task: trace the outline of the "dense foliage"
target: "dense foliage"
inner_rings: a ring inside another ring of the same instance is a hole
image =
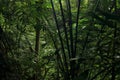
[[[120,32],[119,34],[120,28],[120,0],[0,0],[0,74],[0,80],[119,80],[120,78],[120,64],[119,66],[120,60]]]

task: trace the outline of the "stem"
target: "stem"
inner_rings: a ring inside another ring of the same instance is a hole
[[[35,48],[35,52],[38,56],[39,50],[39,42],[40,30],[38,29],[36,29],[36,39]]]
[[[48,28],[51,26],[49,22],[45,16],[44,15],[43,19],[49,27],[48,27],[46,27],[46,28],[48,32],[48,36],[49,34],[53,42],[54,46],[56,50],[55,54],[57,58],[57,60],[60,70],[64,72],[65,68],[64,70],[64,65],[62,61],[62,59],[59,53],[59,49],[57,45],[56,41],[53,36],[54,33],[51,32],[50,28]]]
[[[61,0],[59,0],[60,8],[62,16],[63,25],[65,34],[65,37],[67,42],[67,46],[69,57],[70,59],[70,51],[68,38],[67,29],[65,23],[65,19],[63,9],[62,5]]]
[[[38,29],[36,28],[36,42],[35,42],[35,54],[36,54],[36,56],[38,56],[38,53],[39,53],[39,36],[40,36],[40,29]],[[37,71],[37,68],[35,70],[36,73],[34,74],[34,76],[33,76],[34,80],[38,80],[38,71]],[[36,65],[38,63],[38,60],[36,60]],[[37,58],[37,57],[36,57]]]
[[[56,22],[56,26],[57,28],[60,41],[62,49],[64,62],[65,64],[66,72],[65,70],[66,75],[65,79],[67,80],[71,80],[69,78],[68,68],[68,64],[66,58],[65,50],[64,47],[63,42],[60,31],[57,18],[56,13],[54,7],[53,1],[51,0],[50,0],[51,2],[53,12],[55,21]]]
[[[78,33],[78,23],[79,19],[80,7],[81,0],[78,0],[78,6],[77,15],[76,24],[76,28],[75,41],[75,49],[74,58],[76,54],[77,45],[77,41]]]
[[[69,23],[68,23],[70,30],[69,29],[70,39],[70,46],[71,48],[70,47],[71,51],[71,58],[74,58],[73,43],[73,35],[72,22],[72,18],[71,7],[70,0],[66,0],[67,12],[68,10]],[[74,75],[75,69],[74,71],[75,67],[74,69],[75,63],[75,61],[71,61],[70,64],[70,71],[71,79],[74,79],[75,73]]]
[[[71,48],[71,56],[72,58],[74,54],[73,53],[73,35],[72,22],[72,18],[71,9],[70,0],[67,0],[68,4],[68,11],[69,19],[69,23],[70,31],[69,29],[70,37],[70,43],[71,45],[70,44]]]
[[[115,22],[114,33],[113,48],[113,51],[112,49],[113,53],[112,57],[113,55],[112,62],[112,71],[111,76],[112,74],[111,80],[115,80],[116,75],[115,70],[115,65],[114,64],[115,60],[116,48],[116,43],[117,31],[117,22]],[[117,9],[116,1],[117,0],[112,1],[114,2],[115,14]]]

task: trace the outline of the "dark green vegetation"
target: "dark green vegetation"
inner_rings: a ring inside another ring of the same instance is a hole
[[[0,0],[0,80],[120,80],[120,22],[120,0]]]

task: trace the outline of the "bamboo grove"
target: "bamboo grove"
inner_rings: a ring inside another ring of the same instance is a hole
[[[0,0],[0,74],[0,80],[120,80],[120,39],[119,33],[120,29],[120,0]]]

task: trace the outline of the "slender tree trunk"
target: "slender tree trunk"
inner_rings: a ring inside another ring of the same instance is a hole
[[[36,29],[36,37],[35,48],[35,52],[38,56],[39,50],[39,43],[40,37],[39,39],[40,35],[40,30],[38,29]]]
[[[67,58],[65,52],[63,40],[61,34],[60,29],[58,25],[58,21],[55,10],[53,2],[53,0],[50,0],[52,6],[53,14],[55,21],[58,32],[58,34],[60,41],[63,54],[63,58],[65,70],[64,72],[65,74],[65,78],[64,76],[65,80],[70,80],[68,67]]]
[[[39,47],[40,35],[40,29],[36,29],[36,37],[35,48],[36,60],[36,64],[38,64],[37,56],[39,52]],[[37,68],[35,69],[34,80],[38,80],[38,70],[37,72],[38,69]]]
[[[111,80],[115,80],[116,75],[115,70],[115,66],[116,68],[115,64],[115,60],[116,48],[116,37],[117,27],[117,23],[115,22],[114,37],[113,45],[112,54],[113,52],[112,59],[112,70],[111,74],[112,76]]]
[[[112,51],[113,55],[111,56],[113,56],[112,63],[112,68],[111,77],[112,75],[111,80],[115,80],[116,76],[115,70],[116,72],[115,67],[116,67],[115,64],[115,60],[116,48],[116,43],[117,31],[117,22],[115,22],[114,30],[114,34],[113,38],[114,36],[113,43],[113,47]],[[116,14],[117,7],[116,0],[113,1],[114,5],[115,12]]]
[[[70,59],[70,51],[69,44],[68,35],[67,28],[65,22],[65,18],[63,8],[61,0],[59,0],[59,2],[61,13],[62,20],[64,29],[65,36],[66,40],[68,53]]]

